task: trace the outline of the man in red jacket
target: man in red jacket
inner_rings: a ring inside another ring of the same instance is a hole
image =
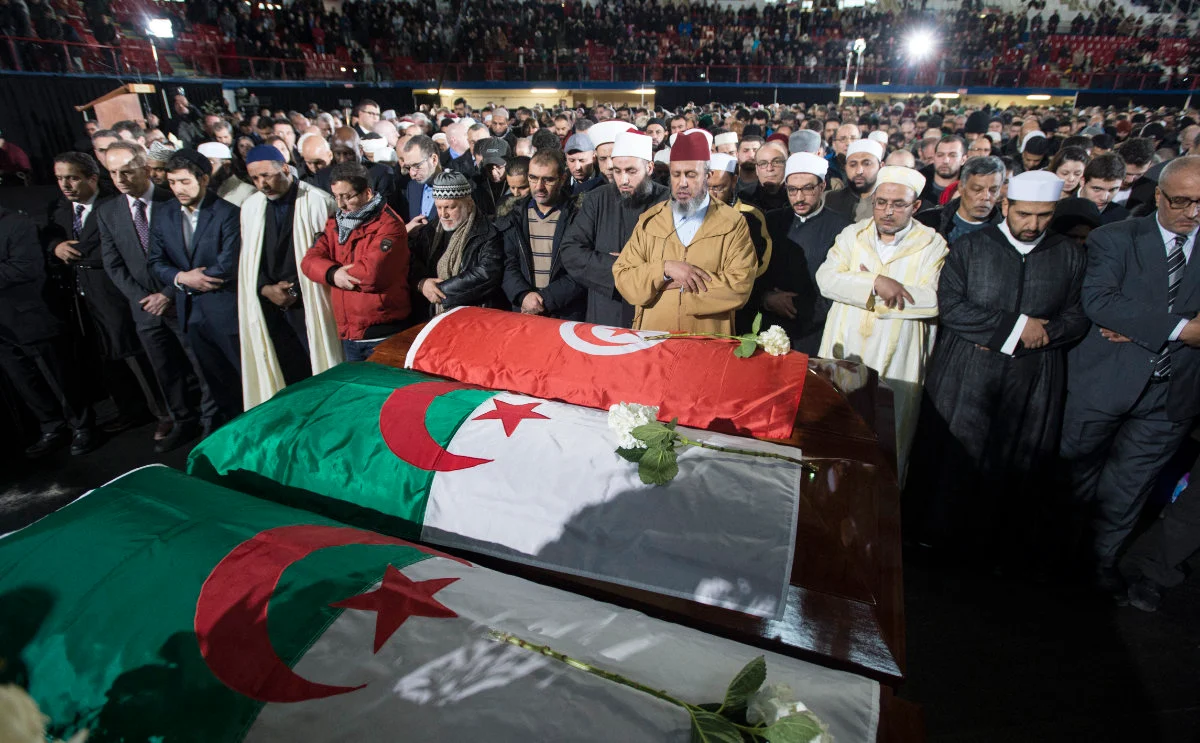
[[[364,361],[379,343],[407,326],[411,308],[408,284],[409,252],[405,224],[385,202],[383,195],[372,191],[367,169],[356,161],[333,166],[330,175],[330,187],[338,208],[302,261],[301,270],[312,281],[330,285],[333,310],[346,361]]]

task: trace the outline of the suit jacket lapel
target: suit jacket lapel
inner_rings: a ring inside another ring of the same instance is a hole
[[[1141,252],[1142,264],[1148,268],[1147,277],[1151,284],[1155,305],[1166,309],[1168,298],[1168,288],[1166,250],[1155,214],[1143,218],[1136,244]],[[1185,272],[1185,283],[1188,278]]]
[[[199,242],[212,221],[212,213],[216,198],[213,194],[209,194],[202,203],[200,209],[195,229],[192,237],[191,252],[194,257],[198,249]]]

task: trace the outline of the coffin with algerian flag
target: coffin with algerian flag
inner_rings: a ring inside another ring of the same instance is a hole
[[[430,548],[239,493],[158,466],[123,476],[31,526],[0,538],[0,682],[15,681],[29,690],[59,738],[88,727],[92,741],[490,741],[685,741],[691,736],[688,712],[666,701],[494,638],[497,632],[543,646],[691,703],[719,701],[734,673],[762,651],[473,565]],[[766,652],[768,683],[786,683],[841,742],[875,740],[879,712],[879,686],[860,677]]]
[[[250,493],[259,494],[400,536],[696,601],[773,619],[781,617],[791,573],[802,471],[795,463],[688,447],[679,456],[679,475],[665,487],[642,484],[636,467],[616,454],[617,440],[603,411],[444,380],[413,371],[362,363],[344,364],[289,388],[216,431],[190,454],[189,473]],[[688,437],[708,443],[797,456],[797,449],[718,433],[680,428]]]

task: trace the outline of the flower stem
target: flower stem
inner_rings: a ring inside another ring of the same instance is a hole
[[[721,446],[690,439],[677,433],[676,435],[683,444],[695,446],[702,448],[729,453],[782,460],[798,464],[808,473],[812,475],[816,475],[816,467],[800,458],[791,457],[773,452],[767,452]]]
[[[740,337],[732,335],[716,333],[667,333],[659,335],[649,336],[642,339],[646,341],[680,338],[701,338],[741,340]]]

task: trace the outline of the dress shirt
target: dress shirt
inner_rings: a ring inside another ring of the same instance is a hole
[[[422,185],[421,215],[426,215],[430,214],[434,207],[433,189],[428,183]]]
[[[1163,241],[1164,248],[1168,257],[1173,249],[1174,244],[1178,235],[1164,228],[1156,217],[1156,224],[1160,231]],[[1196,239],[1198,230],[1193,230],[1188,236],[1187,240],[1182,248],[1184,253],[1185,263],[1190,262],[1190,259]],[[1177,341],[1182,330],[1186,326],[1189,321],[1187,318],[1182,318],[1168,337],[1168,341]]]
[[[686,248],[694,238],[703,222],[710,204],[710,197],[706,192],[699,206],[695,212],[689,216],[682,216],[675,208],[673,203],[671,207],[673,220],[677,237]]]
[[[146,205],[146,213],[147,225],[151,224],[152,216],[152,207],[154,186],[152,182],[146,192],[139,197],[134,197],[126,194],[128,207],[129,207],[131,218],[133,218],[135,211],[135,202],[140,201]]]
[[[98,195],[93,194],[92,198],[85,202],[71,202],[70,206],[73,216],[79,205],[82,205],[84,208],[79,218],[80,223],[85,224],[95,204]]]

